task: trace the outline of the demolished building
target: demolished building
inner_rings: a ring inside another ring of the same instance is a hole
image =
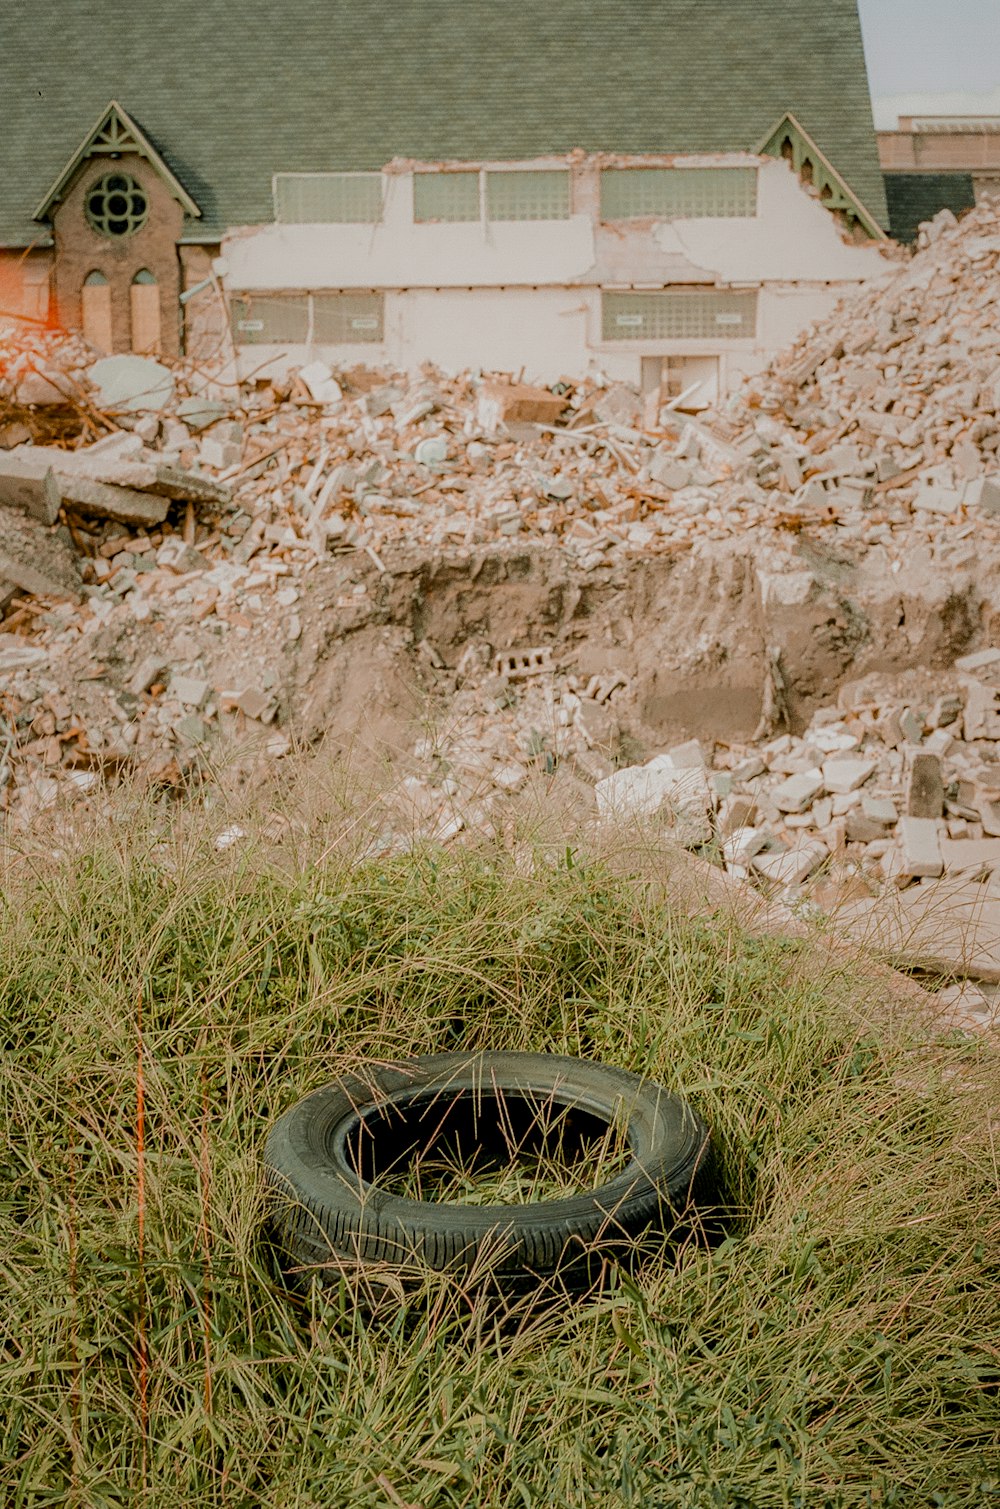
[[[3,93],[20,102],[0,145],[0,174],[6,190],[0,234],[0,309],[81,330],[98,350],[206,356],[231,343],[243,374],[284,359],[492,367],[550,380],[595,370],[705,407],[767,359],[852,288],[884,273],[886,213],[855,0],[692,7],[677,0],[625,0],[597,9],[574,0],[549,13],[536,6],[431,5],[415,0],[396,7],[224,4],[139,8],[123,32],[119,9],[101,0],[84,13],[7,16]]]

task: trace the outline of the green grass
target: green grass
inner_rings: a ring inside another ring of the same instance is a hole
[[[958,1037],[928,1041],[920,1025],[879,1006],[877,982],[814,942],[752,936],[723,914],[687,919],[663,899],[672,887],[629,876],[593,852],[514,840],[358,862],[366,823],[342,810],[307,837],[293,824],[278,847],[257,838],[218,854],[211,839],[227,820],[179,810],[174,823],[136,797],[53,854],[39,835],[0,871],[0,1090],[5,1138],[0,1158],[0,1501],[6,1506],[412,1506],[417,1509],[622,1506],[742,1509],[1000,1504],[1000,1198],[996,1144],[1000,1081],[995,1050]],[[375,1318],[357,1309],[346,1290],[302,1300],[287,1290],[262,1237],[257,1155],[269,1123],[301,1094],[359,1060],[447,1049],[504,1047],[581,1054],[648,1074],[688,1096],[712,1127],[733,1215],[727,1239],[713,1249],[693,1238],[649,1261],[599,1299],[507,1323],[442,1279]]]

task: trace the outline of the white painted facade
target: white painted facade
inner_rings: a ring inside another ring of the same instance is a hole
[[[384,175],[383,219],[374,224],[274,224],[232,231],[223,244],[226,294],[233,299],[343,291],[381,294],[381,339],[331,345],[313,340],[237,346],[242,373],[297,364],[320,358],[336,366],[356,362],[412,369],[429,360],[449,372],[463,368],[499,370],[544,382],[598,372],[647,388],[664,357],[679,374],[705,378],[702,402],[713,398],[711,372],[724,393],[743,375],[754,372],[846,293],[892,271],[884,242],[853,240],[783,160],[744,154],[659,158],[577,158],[481,165],[489,170],[571,168],[571,214],[566,220],[414,222],[412,164],[389,166]],[[600,170],[604,167],[750,168],[757,172],[756,213],[752,216],[600,221]],[[604,338],[601,303],[605,293],[710,290],[757,293],[756,330],[750,338],[717,332],[696,339]]]

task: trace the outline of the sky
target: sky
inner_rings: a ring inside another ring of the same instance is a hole
[[[858,0],[877,126],[894,125],[897,113],[1000,113],[1000,0]]]

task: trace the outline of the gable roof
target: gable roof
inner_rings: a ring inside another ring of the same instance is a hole
[[[756,147],[757,153],[781,157],[788,156],[796,173],[808,169],[811,183],[828,209],[844,213],[850,223],[858,222],[873,239],[886,240],[885,233],[858,196],[849,186],[812,137],[791,112],[787,112]]]
[[[81,163],[93,156],[116,156],[125,152],[134,153],[148,161],[165,181],[171,192],[189,215],[200,219],[201,212],[196,203],[181,185],[138,125],[116,101],[111,100],[33,212],[33,219],[41,220],[47,217],[64,194]]]
[[[6,102],[0,141],[0,244],[26,245],[46,235],[32,217],[48,186],[56,182],[90,121],[113,99],[120,100],[176,180],[199,205],[203,219],[187,228],[190,239],[217,239],[226,227],[272,220],[271,181],[274,172],[379,168],[392,158],[518,160],[574,150],[644,153],[723,151],[752,148],[779,116],[792,111],[876,220],[884,223],[885,210],[856,0],[602,0],[502,0],[186,0],[136,0],[124,13],[119,0],[93,0],[83,5],[5,6],[0,61],[0,97]]]

